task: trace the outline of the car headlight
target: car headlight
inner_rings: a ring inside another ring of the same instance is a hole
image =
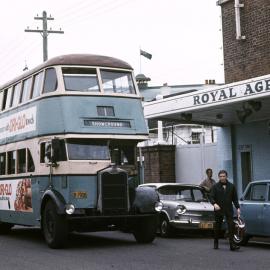
[[[155,205],[155,209],[158,213],[159,212],[162,210],[163,206],[162,202],[156,202]]]
[[[177,208],[176,213],[179,215],[184,214],[186,211],[187,210],[185,206],[181,205],[180,204]]]

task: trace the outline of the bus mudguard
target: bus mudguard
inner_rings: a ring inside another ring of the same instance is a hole
[[[140,213],[154,213],[155,211],[155,205],[159,200],[158,194],[157,193],[153,188],[149,187],[137,187],[135,191],[135,197],[134,201],[132,205],[132,209],[135,210]]]
[[[50,200],[51,200],[55,203],[58,215],[59,214],[65,214],[65,200],[61,194],[57,191],[52,189],[49,189],[45,191],[42,197],[41,210],[41,214],[43,210],[47,201]]]

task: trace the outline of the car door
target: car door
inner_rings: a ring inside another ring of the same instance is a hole
[[[242,215],[246,224],[246,229],[248,234],[255,235],[262,235],[263,233],[263,208],[265,203],[267,190],[267,184],[265,183],[254,183],[249,186],[247,192],[245,192],[244,198],[240,203]]]
[[[268,183],[267,190],[267,198],[264,204],[263,209],[263,220],[262,218],[263,226],[263,231],[264,235],[269,236],[270,236],[270,183]]]

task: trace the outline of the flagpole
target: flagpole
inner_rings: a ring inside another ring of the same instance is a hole
[[[141,68],[141,46],[139,47],[140,49],[139,53],[140,51],[140,75],[142,73]]]

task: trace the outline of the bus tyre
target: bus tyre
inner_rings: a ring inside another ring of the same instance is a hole
[[[157,220],[156,216],[152,217],[147,217],[138,219],[137,223],[136,221],[136,226],[134,229],[133,234],[135,238],[138,243],[151,243],[155,239],[157,228]]]
[[[5,223],[0,222],[0,234],[7,234],[12,230],[10,229],[14,226],[13,224]]]
[[[64,216],[58,215],[56,211],[56,207],[54,203],[52,201],[48,201],[45,206],[42,216],[42,229],[44,237],[46,242],[50,248],[55,248],[55,249],[64,247],[65,246],[67,242],[68,230],[67,222]]]
[[[170,225],[167,217],[166,216],[162,216],[160,220],[160,236],[166,238],[166,237],[170,237],[172,234],[172,230],[171,225]]]

